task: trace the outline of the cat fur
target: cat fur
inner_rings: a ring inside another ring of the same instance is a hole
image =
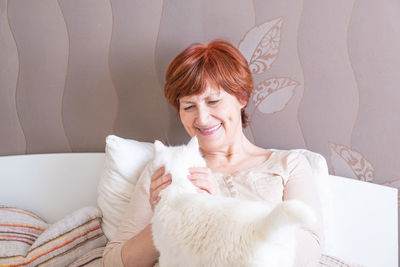
[[[154,170],[165,165],[165,173],[170,173],[172,177],[172,183],[165,189],[160,192],[161,199],[155,208],[151,223],[154,244],[160,253],[159,263],[161,267],[185,267],[190,266],[199,267],[250,266],[289,267],[293,265],[296,247],[296,232],[299,227],[311,225],[316,220],[314,212],[307,205],[297,200],[284,201],[272,207],[260,201],[250,201],[198,193],[195,186],[187,178],[190,166],[205,167],[206,163],[199,150],[198,139],[194,137],[187,145],[174,147],[166,147],[160,141],[155,141],[155,156],[153,162]]]

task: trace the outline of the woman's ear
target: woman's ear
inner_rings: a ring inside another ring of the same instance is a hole
[[[246,107],[248,103],[248,101],[244,100],[239,100],[239,105],[240,103],[241,109],[242,109]]]

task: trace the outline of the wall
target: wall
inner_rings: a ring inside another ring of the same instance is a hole
[[[332,173],[379,184],[400,187],[400,166],[397,153],[400,149],[400,51],[400,0],[339,0],[333,1],[299,0],[202,0],[129,1],[119,0],[11,0],[0,0],[0,155],[33,153],[103,151],[105,135],[113,134],[145,141],[160,139],[174,144],[186,141],[187,137],[174,112],[165,101],[162,94],[165,70],[172,57],[192,42],[205,42],[217,38],[225,39],[238,46],[249,61],[257,88],[248,106],[251,123],[245,133],[259,146],[279,148],[305,148],[324,154]]]

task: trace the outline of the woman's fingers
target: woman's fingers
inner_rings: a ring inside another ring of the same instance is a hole
[[[201,167],[194,167],[189,169],[190,174],[188,177],[196,187],[210,194],[218,194],[220,193],[219,186],[212,173],[210,169],[209,168]]]
[[[165,176],[164,171],[165,173],[164,167],[162,167],[156,171],[152,176],[151,178],[150,191],[153,191],[158,189],[159,187],[164,185],[165,184],[170,182],[171,180],[171,176],[170,174],[166,174]]]
[[[164,185],[165,184],[169,184],[171,181],[171,175],[169,174],[161,176],[160,177],[152,181],[150,185],[150,190],[153,191],[158,189],[159,187]]]
[[[152,209],[154,210],[154,206],[160,201],[160,195],[159,197],[160,192],[164,189],[170,184],[171,184],[171,175],[169,174],[164,175],[165,171],[164,167],[160,167],[151,177],[149,200]]]
[[[165,169],[164,167],[161,167],[155,171],[151,177],[151,181],[153,181],[157,179],[163,175],[164,175]]]
[[[150,203],[152,207],[153,209],[154,207],[160,200],[161,199],[159,195],[162,190],[166,188],[169,184],[165,184],[159,187],[154,191],[153,190],[151,194],[150,195]]]
[[[189,169],[190,173],[188,177],[191,181],[198,189],[198,193],[206,193],[215,195],[220,193],[219,186],[210,169],[205,167],[194,167]],[[165,167],[160,167],[162,168],[157,169],[151,177],[150,192],[150,204],[153,210],[156,204],[161,200],[159,195],[161,191],[171,184],[172,179],[170,174],[165,174]]]
[[[212,175],[211,169],[204,167],[193,167],[189,169],[190,174],[197,174],[195,173],[201,174],[205,174]]]

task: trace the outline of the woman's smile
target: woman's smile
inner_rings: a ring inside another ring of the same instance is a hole
[[[215,133],[221,128],[222,124],[223,123],[220,123],[213,126],[207,127],[197,127],[198,130],[201,135],[206,135],[204,136],[213,135]]]

